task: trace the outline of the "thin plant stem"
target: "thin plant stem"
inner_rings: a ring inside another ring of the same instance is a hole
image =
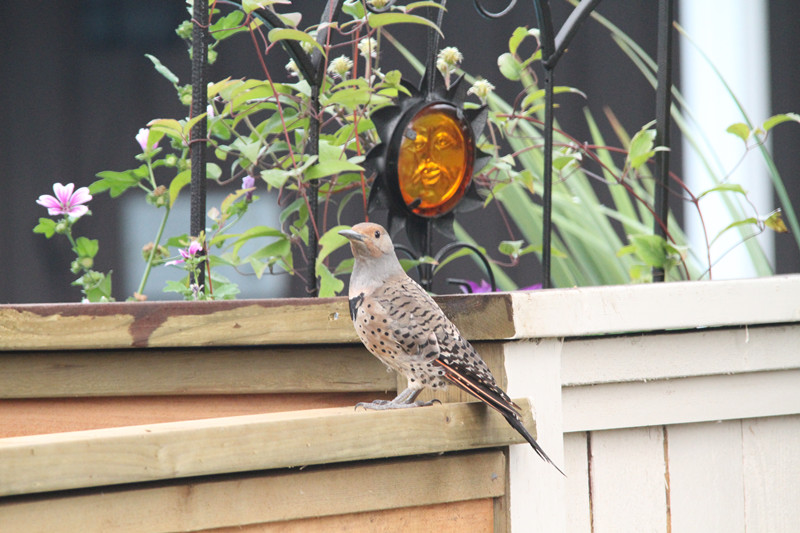
[[[158,230],[154,243],[154,245],[150,252],[143,275],[136,293],[142,295],[151,271],[154,258],[164,231],[170,212],[170,208],[167,204],[165,207],[165,213]]]

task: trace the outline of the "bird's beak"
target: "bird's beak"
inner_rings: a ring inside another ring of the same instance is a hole
[[[342,230],[338,232],[341,235],[352,241],[363,241],[365,236],[351,229],[346,230]]]

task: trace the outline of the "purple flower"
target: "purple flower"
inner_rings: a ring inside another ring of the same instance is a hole
[[[247,190],[246,199],[248,201],[252,201],[253,191],[249,189],[255,189],[255,178],[250,175],[246,175],[242,180],[242,189]]]
[[[480,282],[480,283],[469,280],[464,280],[465,284],[460,285],[462,292],[467,293],[486,293],[491,292],[491,287],[487,280],[483,279]]]
[[[67,215],[78,218],[84,215],[88,212],[88,207],[82,204],[89,202],[92,198],[88,188],[82,187],[74,191],[74,184],[70,183],[66,185],[59,183],[55,183],[53,187],[55,196],[47,195],[41,195],[35,202],[48,209],[48,213],[52,216],[63,215]]]
[[[148,145],[149,135],[150,131],[149,128],[141,128],[135,138],[144,153],[148,150]],[[156,142],[149,148],[154,149],[158,147],[158,143]]]
[[[465,280],[460,285],[461,291],[464,293],[485,293],[492,292],[491,287],[487,280],[483,279],[479,283],[469,280]],[[537,290],[542,288],[542,284],[541,283],[517,289],[518,290]]]
[[[166,265],[175,265],[183,263],[188,259],[193,257],[203,250],[203,246],[197,241],[192,241],[187,249],[179,249],[179,252],[183,259],[179,259],[167,262]]]

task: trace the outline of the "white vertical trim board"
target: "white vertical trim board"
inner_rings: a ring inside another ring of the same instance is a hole
[[[537,433],[537,441],[553,461],[563,469],[564,461],[561,378],[560,374],[562,341],[558,339],[504,343],[505,361],[508,384],[507,392],[513,397],[528,397],[532,402]],[[511,531],[515,533],[550,532],[565,531],[565,478],[550,465],[545,462],[526,444],[510,446],[509,459],[510,512]]]

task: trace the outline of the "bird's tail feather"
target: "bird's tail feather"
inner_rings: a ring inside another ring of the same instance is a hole
[[[507,420],[509,424],[525,438],[539,456],[566,477],[564,473],[549,457],[524,426],[520,416],[515,407],[517,407],[498,387],[485,384],[478,383],[457,370],[453,365],[449,365],[438,359],[436,363],[445,369],[445,377],[458,387],[474,396],[496,410]]]

